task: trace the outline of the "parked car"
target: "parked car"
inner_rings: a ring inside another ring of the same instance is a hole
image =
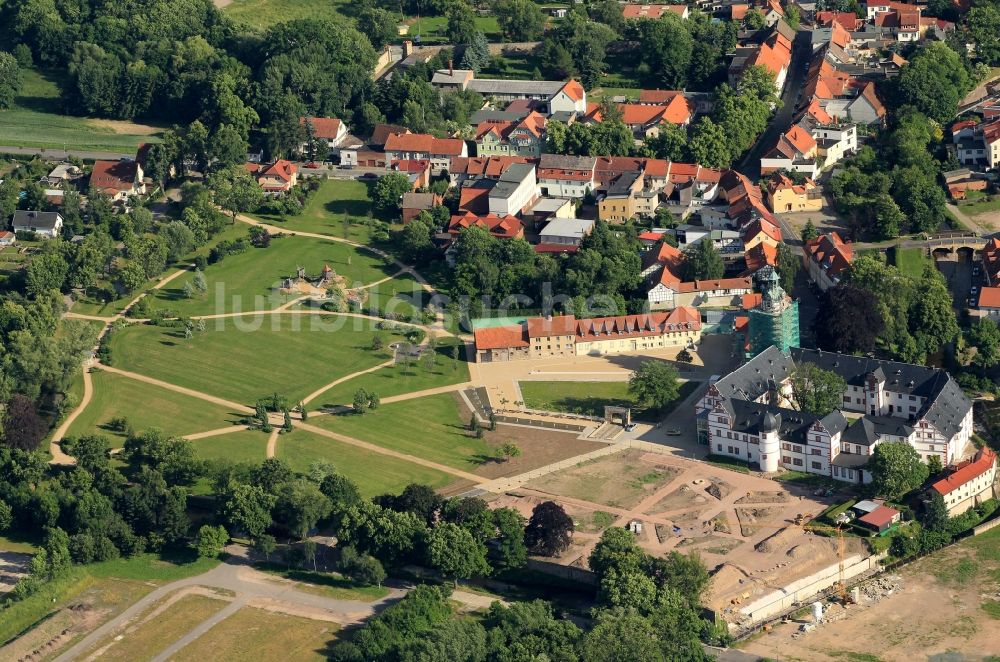
[[[370,172],[367,172],[360,175],[358,179],[377,179],[378,176],[374,173]]]
[[[679,436],[682,434],[681,430],[674,428],[670,428],[665,431],[666,435],[671,436]]]

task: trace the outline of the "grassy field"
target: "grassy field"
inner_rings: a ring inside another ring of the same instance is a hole
[[[382,316],[390,317],[394,314],[397,319],[410,319],[417,314],[426,306],[429,299],[429,295],[409,272],[366,289],[367,297],[364,307],[370,311],[377,312]]]
[[[389,356],[387,349],[376,352],[369,349],[374,332],[367,320],[330,316],[314,319],[285,315],[270,315],[258,318],[252,316],[210,321],[206,331],[186,340],[179,329],[145,325],[137,325],[115,332],[110,341],[114,366],[139,373],[238,402],[251,404],[261,397],[276,391],[295,402],[319,387],[340,377],[385,361]],[[387,344],[401,339],[382,331]]]
[[[431,372],[418,363],[406,367],[397,364],[345,381],[322,395],[316,402],[325,406],[351,403],[355,392],[360,388],[373,391],[383,398],[464,382],[469,380],[468,366],[461,357],[454,363],[451,354],[455,343],[454,339],[446,339],[439,344],[437,367]]]
[[[225,8],[224,13],[232,19],[259,28],[266,28],[279,23],[299,19],[327,19],[337,22],[342,21],[355,22],[349,15],[351,0],[329,0],[325,2],[315,2],[315,0],[235,0]]]
[[[320,239],[288,236],[273,240],[268,248],[253,248],[244,253],[226,257],[223,261],[207,266],[205,273],[208,288],[205,294],[195,294],[190,300],[184,296],[183,286],[194,279],[193,271],[178,278],[154,293],[155,308],[168,309],[182,316],[215,314],[229,312],[273,309],[297,297],[298,293],[282,294],[280,290],[282,278],[294,276],[298,266],[304,267],[310,280],[317,280],[324,265],[329,265],[338,275],[343,276],[346,287],[373,283],[399,270],[394,266],[387,266],[381,258],[371,252],[357,249],[349,245]]]
[[[158,141],[156,134],[162,129],[146,125],[90,119],[63,115],[60,111],[61,103],[56,79],[33,69],[22,70],[23,85],[12,107],[0,112],[0,146],[50,148],[56,150],[71,149],[93,151],[105,151],[126,154],[134,153],[138,145],[143,142]]]
[[[375,411],[363,415],[323,416],[310,421],[323,428],[388,448],[468,471],[473,471],[490,458],[490,450],[485,441],[470,436],[464,428],[469,421],[460,418],[458,405],[451,394],[440,394],[383,405]]]
[[[100,301],[85,295],[73,304],[72,309],[75,313],[104,316],[111,316],[121,313],[127,305],[142,293],[151,291],[155,286],[165,278],[176,272],[179,267],[171,264],[164,272],[149,280],[140,289],[109,302]],[[247,227],[241,224],[227,226],[207,243],[179,261],[180,265],[189,265],[198,255],[207,256],[210,251],[218,242],[246,237],[248,233]]]
[[[326,234],[355,240],[367,244],[369,235],[367,226],[363,224],[374,211],[368,196],[368,184],[362,181],[329,179],[322,182],[319,188],[299,214],[292,216],[280,216],[264,214],[250,215],[255,218],[288,230]],[[345,232],[345,220],[349,222]],[[399,220],[394,218],[382,220]]]
[[[97,648],[107,647],[99,656],[101,660],[129,662],[153,659],[155,655],[169,646],[193,628],[226,606],[225,601],[200,595],[186,595],[146,622],[135,626],[121,637],[104,641]]]
[[[110,420],[117,417],[126,417],[133,430],[139,432],[155,427],[170,435],[181,436],[236,424],[243,415],[204,401],[98,369],[92,375],[94,391],[92,400],[70,427],[67,436],[74,437],[92,434],[101,434],[107,436],[115,447],[121,447],[127,435],[123,432],[113,432],[106,427]]]
[[[510,51],[494,58],[482,71],[481,76],[504,79],[532,79],[536,69],[541,70],[540,57],[534,53],[523,51]]]
[[[265,459],[268,434],[258,430],[245,430],[199,439],[192,441],[196,453],[201,459],[210,460],[225,460],[235,462],[260,463]]]
[[[925,256],[923,249],[919,248],[903,248],[896,246],[891,249],[891,254],[890,258],[892,262],[903,274],[915,277],[920,277],[924,270],[925,266],[934,264],[931,260]]]
[[[340,600],[352,600],[364,602],[372,602],[386,597],[389,593],[389,589],[384,586],[370,586],[360,585],[337,573],[332,573],[293,569],[288,569],[285,565],[277,563],[257,563],[256,569],[276,575],[295,582],[298,590]]]
[[[233,662],[257,662],[261,660],[285,660],[291,662],[321,661],[327,659],[326,650],[335,638],[337,628],[335,624],[276,613],[247,606],[221,622],[172,657],[176,662],[204,662],[204,660],[223,659]]]
[[[967,215],[974,216],[990,212],[1000,211],[1000,195],[984,196],[974,201],[967,204],[960,204],[959,209]]]
[[[524,381],[518,383],[527,408],[599,416],[603,415],[605,405],[629,406],[634,408],[633,414],[634,418],[653,418],[657,413],[637,406],[633,398],[628,392],[628,382],[577,382],[555,381]],[[685,382],[680,385],[678,396],[673,403],[663,409],[669,411],[693,392],[698,387],[699,382]]]
[[[128,558],[121,558],[93,564],[86,566],[88,573],[97,578],[111,578],[149,582],[159,585],[207,572],[219,564],[217,559],[200,558],[193,554],[184,553],[173,557],[147,553]]]
[[[436,489],[455,482],[455,477],[420,465],[376,453],[302,430],[296,430],[291,433],[280,435],[277,445],[277,456],[286,461],[296,471],[305,472],[312,462],[320,460],[332,462],[338,471],[350,478],[357,484],[362,495],[367,498],[386,493],[398,493],[409,483],[426,484]],[[327,416],[306,421],[319,425]]]

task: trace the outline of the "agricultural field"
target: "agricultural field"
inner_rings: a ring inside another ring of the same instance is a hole
[[[200,662],[213,659],[223,659],[233,662],[257,662],[261,660],[293,660],[300,662],[327,660],[326,652],[335,640],[337,626],[331,623],[278,613],[252,607],[245,607],[221,622],[172,657],[176,662]]]
[[[236,424],[243,415],[205,401],[104,371],[96,370],[91,375],[94,388],[92,399],[73,423],[67,433],[68,438],[96,434],[107,436],[113,447],[121,447],[127,435],[125,429],[114,430],[108,425],[114,418],[126,418],[128,427],[138,433],[152,428],[158,428],[168,435],[181,436]]]
[[[231,312],[274,309],[302,295],[300,291],[281,293],[282,278],[295,277],[298,266],[304,267],[309,281],[318,281],[324,265],[329,265],[342,280],[345,287],[375,282],[398,271],[395,266],[387,266],[383,259],[372,253],[341,243],[311,238],[286,236],[274,239],[268,248],[252,248],[243,253],[227,256],[224,260],[207,266],[204,274],[207,285],[206,293],[194,292],[191,298],[185,297],[184,286],[194,280],[194,272],[182,275],[154,293],[152,300],[156,309],[169,310],[181,316],[217,314]]]
[[[329,179],[323,181],[300,213],[293,216],[281,216],[265,214],[250,214],[251,217],[276,226],[291,232],[299,231],[330,235],[353,240],[362,243],[369,243],[369,232],[366,223],[370,214],[375,214],[368,196],[369,184],[361,181]],[[381,220],[394,221],[399,219],[395,218]]]
[[[204,332],[197,332],[187,340],[180,328],[149,325],[135,325],[112,333],[110,341],[113,366],[237,402],[251,404],[261,397],[277,391],[294,403],[323,385],[354,372],[366,369],[385,361],[391,356],[388,347],[378,351],[369,349],[374,331],[369,320],[330,315],[316,318],[280,314],[210,320]],[[402,338],[397,335],[381,332],[387,345]]]
[[[89,119],[61,114],[61,102],[57,79],[33,68],[22,71],[23,85],[11,108],[0,111],[0,146],[48,148],[55,150],[71,149],[133,154],[140,143],[157,141],[160,127],[121,121]]]
[[[234,20],[258,28],[267,28],[279,23],[300,19],[325,19],[337,22],[346,21],[353,24],[354,20],[350,15],[352,0],[331,0],[319,4],[313,0],[232,0],[216,4],[222,6],[225,14]]]
[[[633,417],[640,420],[653,420],[658,416],[658,412],[647,410],[636,404],[634,398],[628,393],[628,382],[579,382],[557,381],[521,381],[519,385],[526,407],[531,409],[601,416],[606,405],[628,406],[633,408]],[[671,411],[676,404],[688,397],[698,386],[698,382],[685,382],[680,385],[678,397],[664,408],[665,413]]]
[[[288,434],[282,434],[277,441],[277,457],[283,459],[296,471],[305,472],[313,461],[324,461],[332,463],[338,471],[355,482],[364,497],[368,498],[385,493],[398,493],[409,483],[424,484],[436,489],[455,483],[458,479],[454,476],[404,460],[372,452],[365,449],[315,434],[305,430],[296,430]],[[320,419],[306,421],[319,424]],[[231,435],[215,438],[221,441]],[[214,439],[207,439],[203,442],[212,442]]]

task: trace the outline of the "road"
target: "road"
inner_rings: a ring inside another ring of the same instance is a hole
[[[792,56],[783,93],[781,97],[782,106],[774,114],[766,130],[746,154],[736,169],[748,177],[753,183],[760,179],[760,160],[765,151],[775,143],[781,133],[789,129],[796,107],[799,93],[803,86],[811,53],[810,31],[798,31],[793,43]]]
[[[70,150],[47,148],[28,148],[9,146],[0,146],[0,153],[4,154],[30,156],[38,155],[47,157],[55,160],[60,159],[66,159],[71,156],[86,160],[119,160],[123,158],[135,158],[135,152],[129,153],[124,153],[78,150],[70,149]]]

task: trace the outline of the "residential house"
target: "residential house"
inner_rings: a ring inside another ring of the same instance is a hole
[[[490,214],[499,216],[514,215],[520,215],[523,209],[535,201],[540,195],[534,164],[512,164],[500,177],[497,182],[488,193],[488,206]]]
[[[595,157],[577,156],[569,156],[543,153],[540,158],[538,169],[538,182],[543,196],[576,198],[581,198],[595,189],[594,172],[597,160]]]
[[[603,198],[598,202],[598,218],[612,223],[623,223],[636,216],[636,194],[643,189],[643,179],[640,172],[628,172],[620,175],[612,182]]]
[[[960,169],[942,172],[941,175],[947,189],[952,199],[959,200],[966,198],[966,192],[970,190],[977,191],[982,191],[986,190],[988,182],[986,177],[973,172],[967,168],[960,168]]]
[[[386,161],[390,163],[397,160],[414,159],[418,160],[425,159],[430,160],[433,173],[443,174],[448,172],[452,158],[457,157],[468,157],[466,141],[459,139],[446,139],[436,138],[428,134],[405,134],[395,133],[388,136],[384,148]]]
[[[784,21],[779,21],[775,26],[766,31],[767,37],[760,42],[749,42],[737,47],[728,69],[728,78],[730,85],[735,87],[744,71],[752,66],[761,66],[774,75],[776,92],[780,96],[783,90],[791,61],[792,40],[784,34],[781,25],[788,29]]]
[[[12,225],[14,233],[23,232],[33,233],[42,238],[56,238],[60,236],[63,225],[63,217],[57,212],[49,212],[26,210],[16,210],[13,216]]]
[[[40,183],[57,187],[67,182],[74,181],[83,177],[84,173],[78,166],[67,163],[59,163],[52,169],[48,175],[40,180]]]
[[[424,211],[430,212],[436,206],[440,205],[443,201],[441,196],[433,193],[411,192],[407,192],[403,194],[401,203],[402,217],[402,223],[407,224]]]
[[[622,14],[625,19],[644,19],[657,20],[667,13],[671,13],[676,15],[683,19],[689,18],[689,8],[683,4],[674,5],[664,4],[624,4],[622,7]]]
[[[743,229],[743,250],[748,251],[758,244],[763,243],[768,244],[775,248],[782,240],[781,230],[777,224],[763,218],[759,218],[748,225]]]
[[[810,133],[798,125],[794,125],[778,137],[774,145],[761,158],[760,164],[762,176],[781,170],[785,170],[802,173],[810,177],[815,177],[818,170],[816,159],[818,148],[815,140]]]
[[[695,114],[695,104],[682,95],[676,95],[667,103],[658,105],[638,103],[629,103],[617,104],[617,108],[621,114],[622,122],[629,127],[637,141],[642,141],[649,138],[658,136],[661,127],[665,124],[672,124],[678,126],[688,126]],[[583,119],[583,123],[597,123],[604,121],[599,104],[590,104],[587,115]]]
[[[398,172],[406,175],[410,183],[412,192],[420,189],[429,187],[431,182],[432,166],[431,161],[427,159],[406,159],[393,161],[387,166],[391,171]]]
[[[741,277],[751,277],[766,266],[777,268],[778,263],[777,248],[765,243],[759,243],[751,249],[745,252],[744,258],[746,265],[746,269],[741,273]]]
[[[108,196],[114,202],[126,202],[130,196],[140,196],[146,194],[146,188],[143,178],[143,169],[137,161],[129,159],[124,159],[117,161],[97,160],[93,165],[90,178],[90,187]]]
[[[480,93],[489,100],[500,103],[523,100],[537,102],[539,111],[548,116],[555,116],[568,119],[586,112],[586,93],[582,85],[573,79],[565,82],[557,81],[483,79],[475,77],[474,71],[449,69],[436,71],[432,78],[431,84],[442,89],[467,89]]]
[[[278,195],[290,191],[298,182],[298,167],[292,162],[285,160],[277,160],[272,164],[265,166],[255,166],[251,170],[251,164],[247,164],[247,168],[251,173],[256,175],[256,179],[266,195]]]
[[[307,137],[311,128],[313,140],[321,147],[315,157],[322,159],[341,145],[348,133],[346,124],[339,119],[323,117],[300,117],[300,123],[305,129]],[[300,152],[304,154],[308,152],[310,142],[306,139],[300,146]]]
[[[0,247],[6,247],[15,245],[16,241],[16,236],[15,232],[6,230],[2,230],[0,233]]]
[[[806,271],[811,280],[823,291],[838,284],[853,261],[853,248],[850,242],[844,242],[839,233],[835,232],[819,236],[812,240],[805,243],[803,260]]]
[[[737,458],[759,466],[763,472],[776,472],[780,466],[854,483],[871,482],[866,466],[877,444],[893,441],[911,444],[923,461],[937,455],[945,466],[959,461],[972,433],[972,404],[955,381],[942,369],[793,347],[787,354],[772,346],[743,364],[740,368],[711,384],[695,410],[699,433],[710,446],[711,452]],[[837,373],[845,382],[841,408],[823,417],[790,408],[791,376],[798,366],[808,364]],[[850,426],[843,412],[859,415]]]
[[[988,285],[1000,287],[1000,238],[994,237],[987,241],[981,252],[985,279]]]
[[[672,232],[678,242],[678,246],[683,252],[692,249],[702,241],[710,241],[724,260],[737,260],[744,252],[744,244],[742,236],[739,231],[728,229],[712,229],[700,225],[682,224],[674,228]]]
[[[996,482],[997,472],[996,454],[987,446],[978,450],[972,458],[958,464],[943,478],[932,484],[930,490],[939,494],[943,498],[949,518],[957,516],[989,499],[997,498]]]
[[[857,128],[855,124],[845,123],[831,123],[815,125],[810,132],[817,145],[817,160],[819,169],[825,169],[857,152]]]
[[[579,247],[585,237],[593,231],[595,221],[589,219],[569,218],[555,218],[546,224],[539,234],[539,246],[566,246]]]
[[[885,505],[881,505],[871,512],[862,516],[857,519],[858,523],[880,534],[885,532],[901,520],[901,512]]]
[[[487,120],[477,124],[475,141],[478,156],[518,156],[536,158],[540,156],[545,145],[545,135],[546,117],[536,112],[532,112],[523,118],[515,121],[506,120],[502,121]]]
[[[801,95],[802,106],[811,106],[815,100],[833,121],[846,121],[850,123],[870,125],[882,124],[886,116],[886,109],[876,94],[874,81],[862,78],[857,75],[857,66],[840,64],[830,53],[831,46],[827,45],[820,49],[812,60]]]
[[[820,211],[823,206],[823,197],[820,189],[808,176],[802,184],[796,184],[787,176],[780,172],[774,172],[768,182],[767,189],[767,201],[773,213],[780,213],[810,211]]]
[[[457,157],[452,159],[449,169],[450,186],[460,186],[467,181],[487,178],[492,179],[497,179],[511,166],[518,163],[530,163],[534,165],[538,165],[538,159],[521,157],[497,156],[488,156],[484,157]]]
[[[701,321],[698,312],[690,308],[677,308],[673,311],[577,320],[573,315],[530,318],[522,324],[479,329],[475,330],[475,361],[481,363],[558,357],[611,355],[672,347],[694,347],[701,339]]]
[[[848,31],[852,32],[860,29],[863,23],[862,19],[853,12],[825,11],[820,11],[815,13],[815,22],[818,27],[828,27],[836,23]]]
[[[452,215],[449,224],[447,232],[456,238],[466,227],[477,226],[486,230],[493,236],[499,239],[505,239],[524,238],[523,226],[520,220],[514,216],[497,216],[492,214],[478,215],[469,212],[461,214]]]
[[[1000,322],[1000,287],[994,286],[982,286],[979,291],[976,306],[980,316],[992,319],[996,321]]]

